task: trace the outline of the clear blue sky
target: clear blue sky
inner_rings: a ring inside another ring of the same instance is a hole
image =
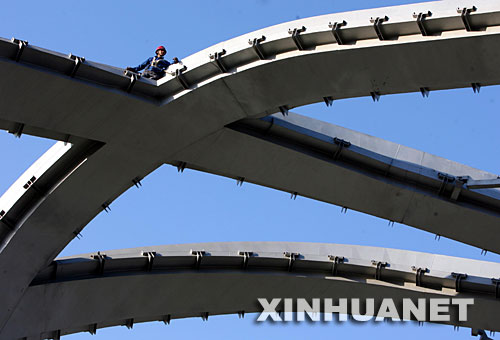
[[[180,175],[172,166],[163,166],[144,180],[142,189],[131,188],[111,205],[111,214],[101,213],[82,232],[83,238],[70,243],[62,254],[71,255],[102,250],[166,244],[217,241],[298,241],[355,244],[414,250],[495,261],[499,261],[499,255],[480,256],[480,250],[443,238],[438,242],[434,240],[434,235],[398,224],[391,228],[385,220],[350,211],[344,216],[339,207],[298,197],[296,201],[290,200],[289,194],[249,184],[238,187],[233,180],[188,170]],[[296,0],[198,1],[149,1],[141,3],[133,1],[56,1],[44,2],[27,0],[20,2],[4,2],[0,14],[0,36],[20,38],[38,46],[65,53],[72,53],[94,61],[121,67],[137,65],[152,54],[158,44],[167,45],[168,57],[185,57],[211,45],[254,30],[299,18],[344,11],[410,3],[402,0],[300,1]],[[500,173],[500,141],[499,87],[485,87],[478,96],[469,89],[434,92],[424,100],[419,93],[384,97],[376,104],[368,97],[335,102],[331,108],[318,104],[300,108],[293,111],[429,152],[494,173]],[[211,317],[207,323],[200,319],[174,320],[169,327],[159,323],[137,324],[132,331],[122,327],[99,330],[96,337],[86,333],[67,336],[67,340],[104,339],[184,339],[201,338],[275,339],[366,338],[404,339],[441,338],[469,339],[471,332],[465,328],[454,334],[452,327],[427,325],[421,328],[409,323],[399,324],[291,324],[287,325],[255,324],[255,316],[250,315],[241,321],[237,316]],[[0,192],[4,192],[24,170],[52,145],[53,141],[27,136],[17,139],[5,132],[0,132],[0,145],[2,156],[0,171]]]

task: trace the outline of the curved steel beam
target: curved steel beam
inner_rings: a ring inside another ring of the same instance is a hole
[[[490,277],[500,277],[500,264],[407,251],[370,247],[327,244],[272,242],[238,242],[178,245],[118,250],[104,253],[79,255],[57,260],[37,275],[4,330],[4,335],[11,339],[26,337],[56,338],[61,335],[84,331],[95,333],[98,328],[120,325],[132,327],[134,323],[149,321],[163,321],[167,323],[176,318],[199,317],[206,319],[210,315],[261,312],[257,298],[334,298],[375,298],[377,307],[382,298],[393,298],[401,316],[401,299],[436,298],[475,298],[474,304],[468,308],[468,321],[458,322],[455,310],[451,309],[452,319],[448,324],[498,331],[498,285]],[[457,273],[464,274],[457,281]]]
[[[496,175],[378,138],[306,117],[290,113],[288,117],[275,115],[258,120],[246,120],[235,123],[174,155],[171,164],[225,176],[285,191],[294,196],[299,195],[341,206],[421,229],[490,251],[500,253],[500,237],[497,232],[500,221],[500,190],[496,188],[488,189],[469,189],[468,181],[497,179]]]

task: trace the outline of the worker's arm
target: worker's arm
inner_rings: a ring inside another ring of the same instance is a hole
[[[154,57],[151,57],[149,58],[141,64],[136,67],[127,67],[127,71],[128,70],[132,71],[137,72],[147,67],[151,62],[153,58]]]

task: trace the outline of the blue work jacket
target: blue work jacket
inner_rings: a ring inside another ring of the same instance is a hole
[[[164,71],[170,66],[170,62],[169,62],[162,57],[154,56],[156,57],[151,57],[149,58],[141,64],[131,69],[135,72],[137,72],[144,69],[146,70],[150,70],[155,73],[163,75]]]

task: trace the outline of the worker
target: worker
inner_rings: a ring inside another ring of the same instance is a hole
[[[166,54],[166,48],[163,46],[158,46],[155,51],[156,55],[155,57],[151,57],[141,64],[136,67],[127,67],[126,69],[134,72],[138,72],[144,69],[141,77],[150,78],[157,80],[161,78],[165,75],[165,71],[171,64],[170,62],[164,59],[164,57]],[[175,64],[179,63],[178,58],[174,57],[172,63]]]

